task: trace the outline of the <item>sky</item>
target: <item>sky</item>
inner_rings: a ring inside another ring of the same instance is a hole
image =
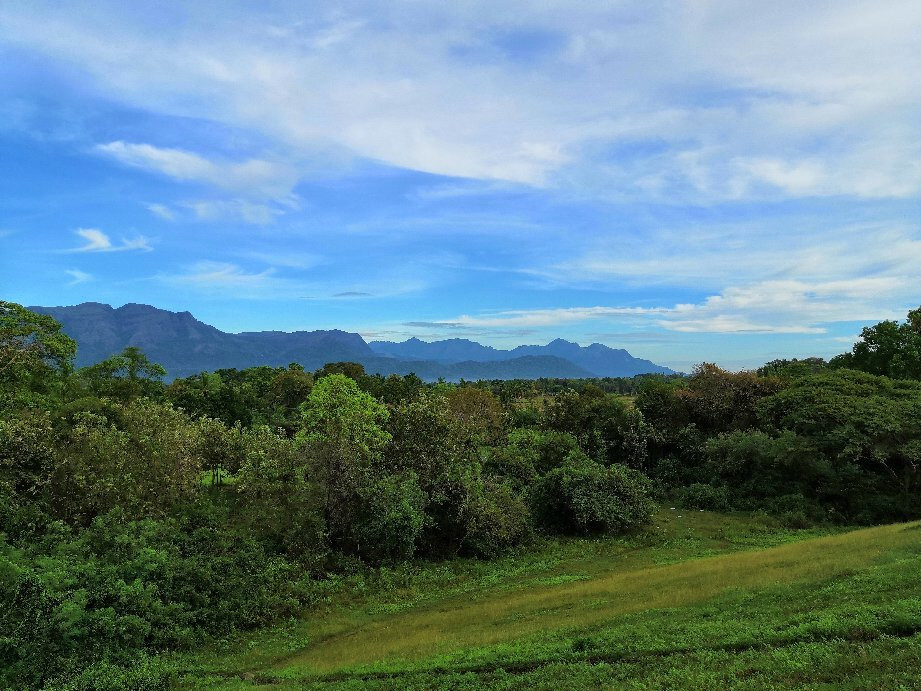
[[[225,331],[343,329],[377,340],[468,338],[499,347],[564,338],[584,344],[600,342],[687,372],[702,360],[739,370],[781,357],[828,356],[848,350],[863,326],[903,316],[921,303],[921,10],[918,0],[706,0],[537,2],[298,2],[30,2],[0,3],[0,298],[28,305],[137,302],[184,311]]]

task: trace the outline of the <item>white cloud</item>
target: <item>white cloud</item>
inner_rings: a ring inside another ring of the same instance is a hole
[[[686,228],[657,228],[638,236],[633,235],[591,244],[574,258],[545,267],[535,267],[529,270],[531,274],[554,284],[582,286],[614,286],[626,283],[642,285],[669,284],[713,291],[729,285],[781,279],[821,282],[861,279],[867,277],[886,277],[899,280],[907,292],[921,280],[921,229],[897,223],[862,223],[844,226],[831,225],[822,219],[795,217],[787,219],[769,219],[765,222],[731,223],[708,223]]]
[[[150,32],[146,14],[117,11],[103,3],[71,14],[37,3],[0,13],[6,40],[78,68],[101,94],[131,106],[167,114],[207,119],[269,137],[304,161],[318,150],[341,150],[396,166],[447,175],[587,189],[603,196],[715,199],[756,196],[854,195],[861,197],[912,197],[921,194],[921,112],[915,75],[921,72],[921,10],[915,0],[848,0],[831,4],[794,1],[713,0],[678,3],[611,2],[477,2],[445,4],[359,2],[325,12],[307,12],[296,2],[251,11],[230,8],[220,17],[190,4],[174,10],[183,20]],[[260,160],[217,164],[189,151],[115,141],[102,149],[120,160],[179,178],[223,186],[246,180],[271,187],[288,178],[274,163]],[[529,45],[527,35],[549,36],[545,46]]]
[[[67,284],[69,286],[73,286],[88,282],[93,280],[93,276],[90,274],[78,269],[68,269],[64,272],[72,278]]]
[[[260,159],[252,159],[241,162],[217,162],[191,152],[179,149],[155,147],[149,144],[114,141],[96,147],[97,151],[126,165],[158,173],[182,181],[202,182],[218,188],[244,193],[249,196],[281,199],[291,202],[291,190],[297,179],[297,172],[289,165]]]
[[[184,273],[163,277],[167,282],[205,288],[212,288],[261,287],[272,277],[275,271],[272,267],[260,272],[248,272],[236,265],[230,263],[210,261],[201,261],[189,266]]]
[[[364,293],[368,297],[385,298],[419,291],[424,287],[423,283],[395,275],[370,276],[365,282],[358,284],[340,279],[331,281],[302,277],[302,271],[290,271],[304,266],[291,266],[296,260],[300,265],[310,260],[305,256],[292,255],[293,262],[284,262],[259,270],[252,270],[231,262],[204,260],[185,266],[178,273],[160,273],[153,277],[158,282],[185,290],[191,289],[206,294],[227,295],[229,291],[235,298],[266,300],[293,300],[297,299],[324,300],[341,300],[345,293]],[[259,255],[248,255],[255,258]]]
[[[272,266],[296,269],[308,269],[319,265],[325,261],[323,257],[315,254],[295,251],[281,252],[273,252],[258,251],[254,252],[241,252],[239,256],[244,256],[249,259],[261,262]]]
[[[176,219],[176,214],[169,206],[158,203],[152,203],[147,205],[147,209],[156,216],[164,220],[173,221]]]
[[[85,239],[88,243],[73,251],[111,251],[112,245],[110,238],[106,234],[99,230],[95,229],[77,229],[76,234]]]
[[[86,244],[64,251],[72,253],[94,252],[145,251],[153,250],[149,243],[149,238],[141,235],[129,239],[123,238],[119,244],[114,244],[107,234],[97,229],[86,229],[82,228],[75,231],[76,234],[85,240]]]
[[[200,200],[180,202],[180,206],[190,211],[197,220],[209,221],[222,220],[234,220],[256,225],[266,225],[271,223],[285,211],[276,205],[252,202],[242,199],[232,199],[230,200]]]
[[[596,320],[635,326],[653,326],[672,332],[721,334],[732,333],[816,334],[825,333],[829,324],[899,317],[902,312],[891,307],[905,292],[899,280],[891,278],[866,278],[851,281],[807,282],[790,280],[762,282],[728,288],[697,303],[683,303],[670,306],[642,307],[598,306],[543,309],[509,310],[473,316],[464,315],[431,323],[447,328],[471,328],[505,329],[513,327],[553,327]]]

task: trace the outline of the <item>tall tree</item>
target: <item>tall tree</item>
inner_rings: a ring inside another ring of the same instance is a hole
[[[72,367],[72,361],[76,353],[76,342],[61,331],[61,325],[50,316],[35,313],[16,303],[0,301],[0,409],[11,406],[14,402],[31,403],[36,396],[41,397],[61,391],[64,379]]]
[[[921,379],[921,307],[909,312],[906,321],[901,323],[889,320],[864,328],[857,343],[853,346],[852,351],[833,358],[830,364],[835,367],[854,369],[898,379]]]
[[[151,362],[138,347],[128,346],[121,353],[112,356],[94,365],[81,369],[79,375],[97,395],[109,396],[124,401],[130,401],[141,396],[151,396],[161,393],[163,388],[162,379],[166,374],[166,370],[159,364]]]
[[[297,437],[313,458],[316,478],[324,489],[323,514],[332,542],[346,540],[354,521],[357,496],[363,482],[367,481],[371,463],[390,439],[390,435],[383,427],[389,416],[386,407],[364,391],[360,390],[356,382],[344,374],[336,373],[321,377],[311,391],[308,399],[302,406],[302,428]]]

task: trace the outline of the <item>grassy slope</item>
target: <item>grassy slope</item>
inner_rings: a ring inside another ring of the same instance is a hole
[[[567,541],[493,563],[465,562],[390,574],[390,588],[379,583],[346,589],[350,594],[304,620],[220,650],[203,651],[191,664],[199,671],[187,679],[190,684],[223,688],[327,686],[392,688],[471,687],[523,688],[656,687],[772,686],[816,684],[914,688],[914,670],[921,664],[921,572],[921,528],[914,523],[829,535],[771,530],[756,519],[664,511],[653,534],[630,540]]]

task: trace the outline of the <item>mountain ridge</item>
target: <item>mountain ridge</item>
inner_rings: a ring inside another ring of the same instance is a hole
[[[422,360],[427,359],[442,362],[452,362],[462,358],[470,358],[482,362],[506,361],[525,356],[552,356],[567,360],[597,377],[618,377],[649,373],[673,374],[673,370],[634,356],[624,349],[616,349],[596,342],[584,347],[558,337],[546,345],[521,345],[509,350],[504,350],[482,345],[471,340],[458,338],[427,342],[414,337],[403,342],[383,341],[372,341],[368,344],[375,352],[396,357],[410,357]]]
[[[448,339],[429,343],[413,337],[401,343],[381,341],[366,342],[360,334],[341,330],[224,332],[197,319],[189,311],[175,312],[134,302],[117,307],[93,301],[71,306],[29,307],[33,311],[50,315],[62,324],[62,330],[78,342],[77,367],[96,363],[131,346],[140,347],[151,360],[166,367],[169,379],[224,368],[243,368],[260,365],[283,366],[296,361],[308,369],[317,369],[328,362],[352,361],[361,363],[370,374],[416,374],[426,380],[492,379],[585,378],[604,376],[630,376],[650,372],[672,373],[669,369],[632,356],[625,351],[598,344],[585,347],[557,338],[546,346],[524,345],[506,351],[465,339]]]

